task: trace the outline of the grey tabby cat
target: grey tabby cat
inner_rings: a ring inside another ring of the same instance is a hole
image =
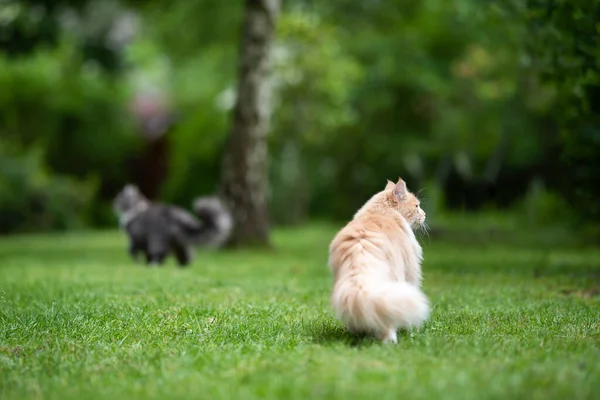
[[[154,264],[161,265],[170,252],[174,254],[180,266],[186,266],[191,262],[191,246],[213,246],[217,247],[223,245],[229,237],[232,229],[232,219],[230,214],[219,199],[215,197],[201,197],[194,200],[193,209],[198,218],[180,207],[152,202],[146,198],[134,184],[127,184],[114,199],[113,205],[115,212],[119,217],[121,228],[125,230],[129,238],[129,252],[133,259],[137,260],[140,252],[145,254],[146,263],[150,265]]]

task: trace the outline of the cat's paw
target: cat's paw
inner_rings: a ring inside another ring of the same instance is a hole
[[[397,344],[397,333],[395,329],[390,329],[381,339],[383,344]]]

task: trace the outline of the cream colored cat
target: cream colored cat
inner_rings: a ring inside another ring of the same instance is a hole
[[[337,316],[351,332],[372,334],[384,342],[397,343],[397,328],[408,329],[421,326],[429,315],[429,302],[420,289],[422,277],[421,272],[422,250],[412,230],[424,225],[426,216],[416,196],[407,190],[405,182],[400,178],[396,184],[388,180],[386,188],[372,197],[355,215],[352,221],[337,233],[330,246],[329,263],[334,279],[332,298],[332,306]]]

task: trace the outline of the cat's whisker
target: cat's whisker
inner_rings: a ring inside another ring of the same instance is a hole
[[[430,243],[431,241],[429,230],[430,228],[427,222],[428,221],[424,221],[422,225],[421,223],[420,230],[421,231],[422,231],[427,238]]]
[[[429,242],[431,242],[430,234],[429,230],[429,226],[426,222],[425,225],[425,232],[427,236]]]

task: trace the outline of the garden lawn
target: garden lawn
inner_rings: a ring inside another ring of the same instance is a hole
[[[433,304],[432,316],[421,331],[401,334],[396,347],[350,336],[330,313],[329,299],[331,280],[327,264],[327,248],[337,226],[315,224],[296,229],[281,229],[274,232],[275,251],[198,252],[191,268],[177,268],[172,259],[162,268],[146,268],[127,259],[125,237],[118,231],[39,236],[18,236],[0,239],[0,399],[256,399],[368,398],[373,399],[597,399],[600,392],[600,249],[570,245],[568,234],[542,230],[519,234],[516,221],[470,220],[449,222],[424,239],[424,289]]]

